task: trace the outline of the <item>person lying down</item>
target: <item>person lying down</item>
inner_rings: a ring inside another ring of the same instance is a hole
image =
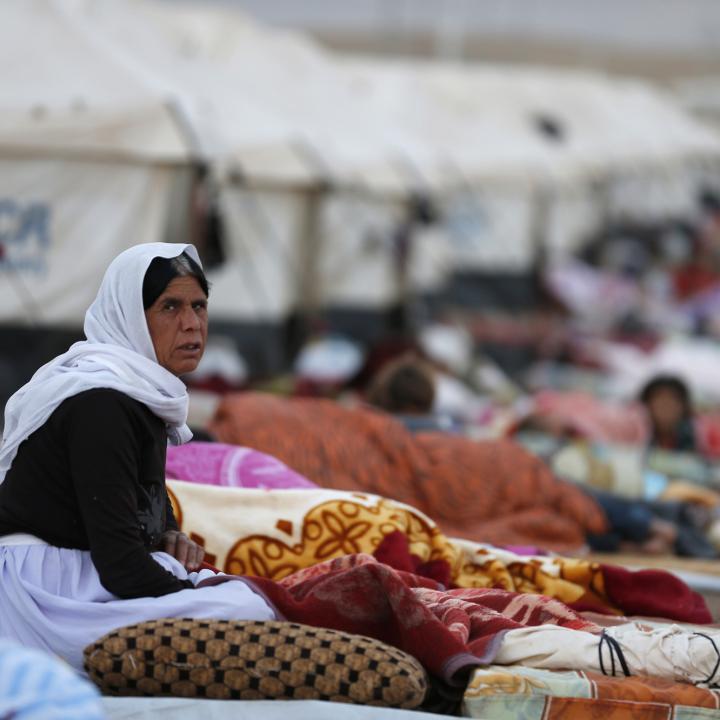
[[[214,571],[202,568],[203,550],[179,531],[165,488],[166,445],[186,442],[192,437],[186,425],[188,397],[180,376],[195,369],[202,355],[207,335],[209,289],[195,247],[183,244],[151,243],[132,247],[113,260],[86,315],[84,328],[86,339],[38,370],[31,380],[10,399],[5,410],[5,435],[0,452],[0,637],[61,656],[82,673],[82,649],[113,629],[143,621],[172,617],[237,620],[294,619],[288,610],[282,617],[253,579],[232,576],[216,577]],[[693,682],[716,682],[718,653],[711,635],[697,635],[674,626],[655,631],[629,625],[602,635],[541,624],[504,633],[494,662],[603,671],[622,656],[628,671]],[[421,592],[413,601],[423,603]]]

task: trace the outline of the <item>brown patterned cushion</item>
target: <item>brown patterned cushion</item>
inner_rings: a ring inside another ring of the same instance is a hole
[[[243,621],[164,619],[121,628],[112,632],[85,648],[85,667],[90,677],[107,695],[203,697],[219,699],[314,699],[413,709],[422,703],[427,689],[427,676],[418,661],[406,653],[371,638],[281,621]]]

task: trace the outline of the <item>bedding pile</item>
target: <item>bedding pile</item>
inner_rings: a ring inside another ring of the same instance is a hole
[[[465,540],[447,538],[430,517],[408,505],[374,495],[333,490],[272,490],[214,487],[170,479],[168,489],[179,524],[190,537],[206,547],[206,561],[224,572],[279,580],[320,563],[354,553],[367,553],[400,570],[422,575],[445,586],[468,588],[494,588],[523,593],[538,593],[553,597],[580,610],[665,617],[689,622],[710,622],[711,616],[703,600],[675,576],[661,570],[632,571],[586,560],[544,556],[521,556],[507,550]]]
[[[599,534],[606,530],[605,516],[599,506],[581,490],[554,477],[542,461],[510,440],[477,442],[443,433],[412,434],[391,416],[366,408],[345,408],[331,401],[319,399],[288,399],[256,393],[244,393],[224,397],[208,429],[222,442],[252,448],[273,456],[321,487],[377,494],[407,503],[432,516],[445,532],[494,545],[517,544],[537,545],[556,551],[571,552],[583,546],[587,532]]]

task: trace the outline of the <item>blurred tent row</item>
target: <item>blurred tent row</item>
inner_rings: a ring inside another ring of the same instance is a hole
[[[84,312],[110,259],[125,247],[145,240],[193,241],[201,248],[213,286],[213,330],[233,337],[255,374],[269,375],[285,368],[299,324],[301,334],[315,321],[368,342],[416,298],[449,298],[461,304],[492,306],[484,287],[499,290],[503,306],[528,305],[527,288],[540,260],[560,262],[612,223],[662,221],[694,214],[700,192],[720,188],[720,139],[669,96],[647,84],[595,74],[537,69],[340,59],[299,35],[263,28],[227,6],[138,0],[9,0],[0,7],[0,324],[9,349],[2,361],[10,390],[26,379],[13,363],[12,352],[49,357],[79,332]]]

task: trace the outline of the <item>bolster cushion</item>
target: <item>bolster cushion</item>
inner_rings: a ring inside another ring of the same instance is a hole
[[[416,708],[423,702],[428,686],[426,672],[415,658],[393,647],[368,637],[281,621],[238,621],[182,619],[175,618],[144,622],[115,630],[84,649],[85,667],[91,680],[107,695],[166,696],[221,699],[313,699],[402,708]]]

